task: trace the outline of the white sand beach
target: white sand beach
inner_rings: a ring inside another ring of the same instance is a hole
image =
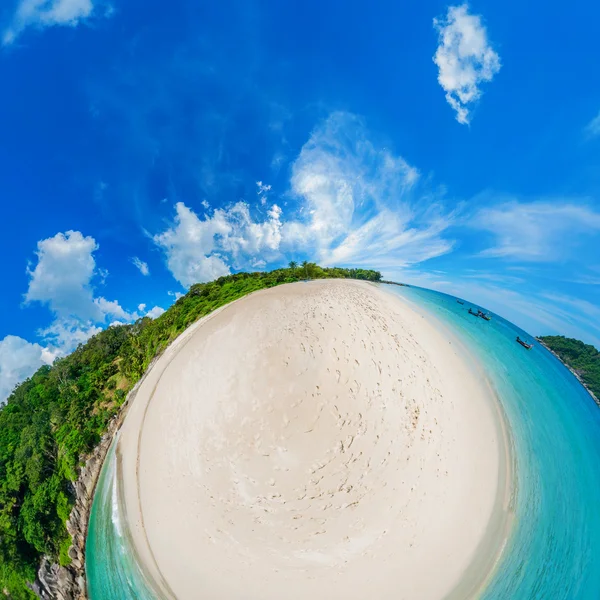
[[[400,299],[366,282],[326,280],[285,285],[256,293],[227,306],[193,325],[165,352],[145,378],[124,423],[117,450],[122,497],[133,542],[143,566],[167,598],[211,600],[366,600],[441,600],[455,589],[488,539],[485,551],[494,554],[502,544],[502,528],[489,540],[490,525],[498,519],[508,483],[503,469],[505,446],[492,393],[455,342],[442,328]]]

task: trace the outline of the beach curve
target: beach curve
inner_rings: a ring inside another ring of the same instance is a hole
[[[475,373],[451,339],[418,312],[370,284],[333,280],[288,285],[257,293],[213,313],[187,330],[164,354],[149,374],[124,424],[117,451],[127,524],[138,557],[162,596],[181,598],[232,598],[324,597],[443,598],[459,585],[504,505],[508,481],[501,464],[508,447],[500,434],[494,396]],[[498,553],[507,533],[503,530],[491,536],[487,551]]]

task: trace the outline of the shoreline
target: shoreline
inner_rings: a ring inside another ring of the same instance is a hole
[[[86,546],[90,517],[98,481],[108,453],[126,417],[129,406],[133,401],[144,378],[143,376],[129,392],[121,407],[111,420],[99,443],[87,457],[77,479],[74,483],[75,495],[75,503],[66,522],[66,529],[72,540],[68,553],[72,562],[65,567],[49,562],[45,557],[42,561],[32,588],[35,594],[43,600],[54,598],[58,600],[88,600],[86,564]]]
[[[89,600],[85,558],[89,522],[97,485],[108,453],[113,443],[118,442],[117,437],[139,389],[158,361],[169,349],[205,319],[246,297],[245,296],[219,308],[193,323],[175,339],[159,355],[155,356],[144,373],[128,393],[118,412],[114,415],[100,441],[87,457],[77,479],[73,484],[75,491],[75,502],[66,524],[67,531],[71,537],[72,543],[68,552],[72,562],[65,566],[50,562],[45,556],[41,561],[31,588],[35,595],[42,600]]]
[[[494,406],[497,412],[494,423],[500,433],[498,437],[499,449],[499,459],[503,461],[502,465],[499,469],[497,487],[492,515],[475,553],[476,560],[470,562],[464,572],[469,580],[469,573],[474,570],[478,572],[478,576],[468,584],[470,589],[481,589],[493,572],[499,560],[506,545],[510,532],[510,524],[506,514],[506,507],[512,497],[511,476],[510,468],[511,464],[511,451],[507,442],[510,438],[509,432],[505,429],[506,423],[502,420],[502,415],[499,411],[498,400],[494,399]],[[159,384],[162,375],[177,355],[190,340],[197,328],[216,316],[221,311],[236,303],[231,303],[195,323],[178,338],[173,343],[163,354],[172,354],[165,365],[161,365],[160,372],[152,375],[149,370],[147,374],[152,379],[153,387],[151,396],[147,401],[143,411],[144,415],[138,415],[143,423],[150,403]],[[132,540],[137,536],[142,535],[146,542],[141,545],[146,547],[140,553],[140,562],[148,569],[148,558],[155,568],[160,578],[166,584],[166,580],[162,576],[161,572],[151,550],[142,513],[141,496],[138,491],[137,507],[134,512],[138,513],[138,525],[134,528],[138,531],[131,531]],[[488,538],[493,538],[494,543],[488,559],[484,561],[485,567],[481,566],[480,554],[482,545],[486,547]],[[465,582],[462,576],[459,582],[446,598],[456,597],[458,591]],[[137,454],[134,470],[136,474],[135,479],[139,482],[140,471],[139,454]],[[164,597],[173,597],[174,595],[168,588],[168,583],[166,586],[158,584],[163,592]],[[126,499],[127,495],[127,485],[121,486],[125,482],[119,481],[120,487]],[[377,286],[372,286],[379,289],[379,293],[385,294],[390,299],[393,295]],[[504,518],[496,519],[499,505],[503,510]],[[143,427],[140,427],[138,438],[138,449],[141,442]],[[447,333],[447,329],[435,318],[436,324]],[[359,286],[370,284],[352,282],[352,284]],[[498,539],[498,527],[502,533],[501,539]],[[120,480],[123,476],[122,469],[119,469]],[[401,299],[396,296],[395,302],[401,302]],[[133,524],[127,520],[128,528]],[[247,299],[247,296],[235,302]],[[414,311],[419,315],[422,311]],[[485,574],[480,572],[483,567]],[[452,340],[457,339],[452,334]],[[141,549],[136,544],[138,552]],[[127,463],[123,466],[127,470]],[[152,577],[156,582],[157,577]],[[461,346],[457,342],[456,347]],[[255,293],[266,293],[263,291]]]
[[[494,515],[478,548],[473,561],[467,568],[455,588],[443,600],[463,600],[467,598],[476,597],[483,592],[495,573],[510,542],[514,521],[513,507],[516,501],[517,489],[517,481],[515,475],[517,471],[517,460],[508,420],[498,394],[487,377],[479,360],[466,347],[447,324],[415,302],[395,292],[386,291],[410,305],[413,310],[431,321],[451,339],[454,345],[489,389],[497,417],[496,422],[504,451],[499,472],[498,492],[494,509]]]
[[[600,400],[587,385],[583,380],[579,374],[569,365],[553,350],[549,347],[541,340],[539,338],[535,338],[537,342],[553,355],[556,359],[560,361],[562,365],[566,367],[579,382],[584,388],[592,398],[598,407],[600,407]]]

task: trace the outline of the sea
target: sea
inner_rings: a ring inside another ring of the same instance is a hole
[[[600,600],[600,408],[572,373],[529,334],[496,314],[488,321],[469,314],[468,309],[486,309],[466,301],[460,305],[456,297],[420,288],[383,285],[388,292],[404,297],[447,328],[459,339],[492,386],[501,404],[512,443],[513,489],[511,508],[513,515],[508,539],[494,569],[477,597],[483,600]],[[114,442],[101,472],[91,511],[86,550],[86,569],[90,600],[162,600],[152,589],[135,560],[135,554],[129,546],[126,525],[119,513]],[[516,342],[517,335],[534,345],[529,351]]]

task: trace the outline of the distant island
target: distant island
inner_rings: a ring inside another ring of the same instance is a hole
[[[600,353],[593,345],[586,344],[579,340],[562,336],[542,336],[537,339],[552,352],[573,372],[592,395],[597,403],[600,405]]]
[[[212,282],[193,285],[186,294],[157,319],[143,318],[133,324],[109,327],[78,347],[72,354],[38,370],[31,378],[17,386],[0,410],[0,590],[14,600],[26,600],[39,596],[45,590],[54,596],[58,587],[69,589],[67,597],[85,597],[84,566],[85,531],[95,483],[108,445],[107,432],[114,433],[116,418],[120,413],[129,392],[140,379],[152,361],[181,333],[191,324],[219,307],[258,290],[305,279],[348,278],[379,282],[382,276],[378,271],[361,269],[323,268],[313,263],[292,261],[288,267],[268,272],[240,273],[220,278]]]

